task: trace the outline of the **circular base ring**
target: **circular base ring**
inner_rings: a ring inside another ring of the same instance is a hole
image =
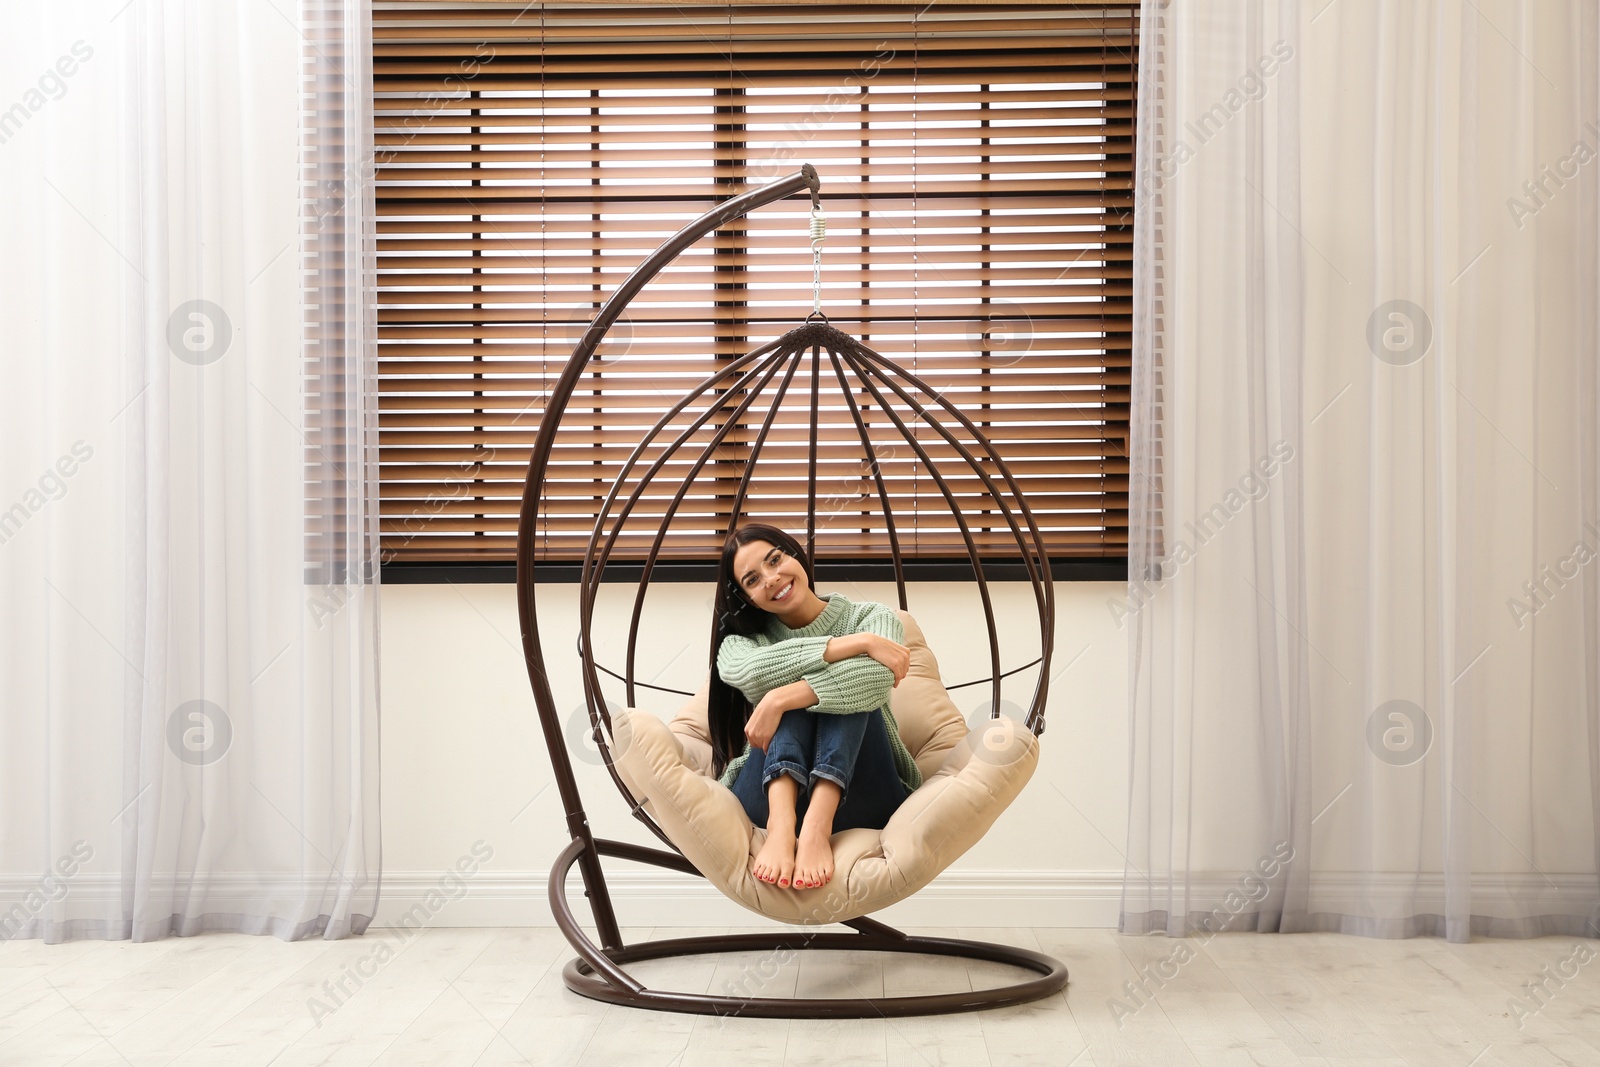
[[[1035,972],[1038,977],[1009,985],[970,991],[874,998],[781,998],[681,993],[642,988],[637,992],[611,985],[581,958],[570,960],[562,972],[565,983],[573,992],[592,999],[625,1006],[695,1014],[765,1018],[849,1018],[912,1016],[960,1012],[1021,1004],[1052,995],[1067,986],[1068,972],[1060,960],[1029,950],[983,942],[930,937],[891,938],[841,933],[761,933],[694,937],[644,942],[605,953],[617,966],[637,961],[726,952],[776,950],[792,952],[812,949],[897,952],[947,956],[1007,964]],[[752,971],[752,985],[763,979]]]

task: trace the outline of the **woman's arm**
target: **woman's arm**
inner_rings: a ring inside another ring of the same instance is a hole
[[[802,675],[802,679],[813,691],[817,699],[814,706],[804,705],[810,710],[845,714],[877,709],[888,702],[896,680],[891,670],[868,655],[858,653],[835,661],[825,661],[822,666]],[[898,614],[886,605],[868,602],[858,605],[852,624],[856,634],[834,640],[842,642],[841,651],[859,647],[862,642],[849,640],[862,634],[875,634],[898,643],[903,642],[904,630]]]
[[[758,703],[766,693],[800,679],[809,672],[825,667],[824,653],[831,640],[828,636],[800,637],[773,643],[763,644],[748,636],[734,634],[725,637],[718,649],[717,664],[719,674],[724,682],[742,691],[753,704]]]
[[[787,711],[806,708],[816,702],[816,694],[807,682],[800,680],[769,691],[755,704],[745,727],[746,738],[752,746],[765,751],[783,716]]]
[[[865,653],[865,643],[862,639],[863,635],[859,632],[831,638],[824,651],[822,658],[827,663],[832,663]]]

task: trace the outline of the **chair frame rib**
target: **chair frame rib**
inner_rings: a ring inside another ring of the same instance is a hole
[[[599,672],[618,676],[596,663],[590,633],[603,571],[629,514],[666,463],[712,418],[723,420],[670,501],[649,551],[630,621],[624,683],[630,705],[634,696],[634,656],[645,590],[666,534],[696,475],[785,364],[782,383],[756,437],[732,504],[729,525],[738,523],[756,460],[804,355],[809,355],[811,384],[806,545],[815,548],[820,374],[823,353],[828,355],[867,454],[890,536],[900,607],[907,607],[904,572],[886,484],[856,398],[843,373],[847,364],[923,460],[955,511],[950,489],[872,379],[885,383],[911,411],[935,427],[982,479],[1014,534],[1041,612],[1041,656],[1040,677],[1026,725],[1036,735],[1042,731],[1055,605],[1042,536],[1006,465],[978,428],[922,382],[826,323],[808,323],[720,368],[667,413],[631,453],[597,516],[584,558],[580,587],[578,651],[591,730],[613,780],[633,812],[672,852],[594,836],[590,829],[546,668],[538,621],[535,574],[539,510],[559,423],[581,376],[605,334],[646,283],[697,239],[757,208],[805,191],[820,205],[820,180],[809,163],[793,174],[721,203],[679,231],[638,266],[603,305],[575,347],[545,406],[525,479],[518,524],[517,594],[526,665],[571,840],[556,859],[548,880],[549,903],[558,926],[578,954],[562,971],[568,989],[595,1000],[648,1009],[703,1014],[780,1018],[892,1017],[956,1012],[1021,1004],[1054,994],[1066,986],[1068,973],[1060,961],[1041,953],[987,942],[907,935],[863,915],[843,923],[855,933],[832,933],[803,927],[778,933],[689,937],[624,945],[600,859],[608,857],[704,877],[676,848],[623,781],[610,751],[611,718],[600,689]],[[846,998],[693,994],[648,988],[625,969],[636,961],[716,953],[803,949],[914,953],[1002,963],[1033,973],[1023,980],[999,987],[932,995]],[[926,408],[894,380],[896,374],[952,412],[975,438],[1012,490],[1037,551],[1038,567],[1016,520],[981,461],[934,420]],[[737,375],[737,379],[666,446],[610,520],[622,486],[649,446],[693,401]],[[959,510],[955,512],[979,584],[991,642],[995,709],[997,716],[1000,672],[995,624],[978,548]],[[599,943],[587,934],[566,898],[572,867],[579,869]]]

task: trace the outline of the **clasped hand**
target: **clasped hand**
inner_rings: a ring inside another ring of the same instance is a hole
[[[908,672],[910,659],[908,647],[884,636],[868,633],[855,635],[863,643],[861,653],[869,656],[888,668],[893,675],[894,686],[898,686]]]
[[[777,698],[779,690],[775,690],[765,695],[753,711],[745,725],[745,735],[751,746],[765,752],[775,732],[783,714],[788,709],[782,706]]]

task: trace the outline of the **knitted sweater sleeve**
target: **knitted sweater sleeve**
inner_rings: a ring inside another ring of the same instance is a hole
[[[889,703],[894,684],[892,671],[868,655],[860,654],[822,665],[802,675],[817,695],[819,701],[807,710],[844,714],[875,710]],[[903,624],[894,610],[880,603],[866,602],[855,605],[846,633],[873,633],[901,643],[904,638]]]
[[[754,706],[770,690],[793,683],[827,665],[822,656],[831,636],[797,637],[777,642],[755,637],[731,634],[724,638],[718,650],[717,661],[718,673],[724,682],[740,690]]]

